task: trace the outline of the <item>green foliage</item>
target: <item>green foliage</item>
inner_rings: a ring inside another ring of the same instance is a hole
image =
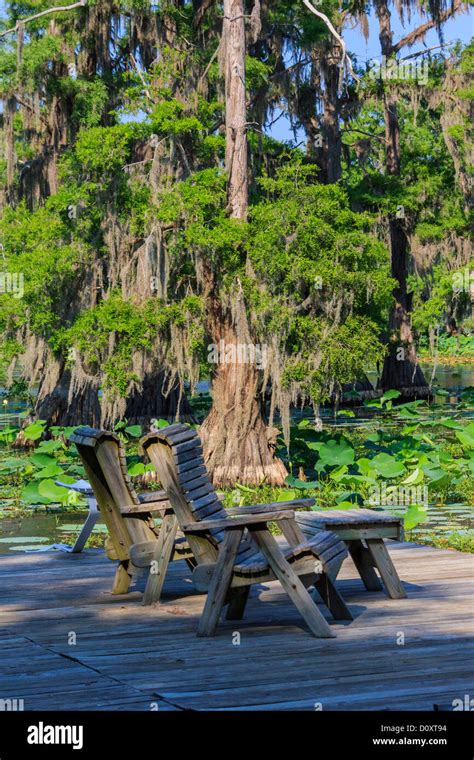
[[[121,171],[129,159],[132,141],[137,138],[139,133],[144,129],[134,124],[121,124],[114,127],[96,127],[81,131],[77,138],[74,149],[74,160],[83,167],[84,171],[94,177],[110,176]]]
[[[191,354],[200,350],[203,337],[203,305],[201,299],[192,295],[185,297],[179,302],[168,305],[162,304],[157,298],[149,298],[140,303],[124,299],[117,293],[112,293],[110,297],[100,302],[97,307],[83,312],[68,331],[63,333],[64,346],[71,345],[78,349],[92,368],[100,366],[104,376],[104,389],[125,397],[129,383],[141,380],[133,371],[133,353],[141,349],[152,351],[157,345],[169,344],[171,325],[185,330],[188,341],[188,349]],[[109,347],[111,333],[115,334],[115,349],[110,353]]]

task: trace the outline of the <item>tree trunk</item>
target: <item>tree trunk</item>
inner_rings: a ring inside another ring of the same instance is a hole
[[[224,0],[223,45],[222,53],[224,62],[226,118],[226,153],[225,160],[228,177],[228,213],[231,218],[246,219],[248,202],[248,169],[246,124],[245,67],[245,7],[244,0]]]
[[[320,181],[330,184],[337,182],[341,178],[342,172],[341,162],[342,146],[340,124],[341,99],[338,92],[339,86],[341,49],[329,43],[330,47],[327,46],[321,64],[325,86],[321,94],[323,105],[322,124],[322,143],[319,162],[321,167]]]
[[[230,306],[224,305],[218,293],[218,283],[212,272],[206,269],[208,332],[216,346],[222,344],[235,356],[231,362],[218,363],[212,386],[213,406],[201,429],[206,461],[214,485],[227,486],[236,482],[258,485],[264,482],[283,486],[286,471],[282,462],[274,457],[274,451],[269,440],[271,434],[265,424],[259,402],[260,371],[254,362],[239,363],[236,359],[239,345],[252,343],[244,300],[242,294],[232,317]],[[230,218],[246,220],[248,204],[248,180],[245,84],[245,0],[224,0],[224,15],[221,59],[225,76],[226,132],[226,168],[228,176],[227,210]]]
[[[177,379],[169,385],[163,370],[145,374],[141,384],[140,389],[127,398],[125,413],[125,417],[130,424],[139,424],[146,428],[150,425],[151,419],[166,419],[171,423],[177,420],[192,423],[196,421],[190,404],[184,392],[180,394],[179,383]]]
[[[277,430],[266,427],[262,414],[261,383],[261,372],[254,363],[248,362],[236,363],[219,363],[212,385],[213,406],[201,429],[201,434],[205,448],[206,462],[214,483],[223,486],[230,486],[236,483],[255,485],[263,484],[282,485],[287,474],[286,470],[282,462],[274,456]],[[222,339],[227,349],[232,346],[242,345],[242,339],[233,326],[228,323],[222,332]]]
[[[85,425],[93,427],[100,427],[100,408],[98,396],[98,383],[92,378],[87,378],[78,386],[76,382],[71,389],[71,372],[68,368],[61,372],[58,382],[54,384],[51,391],[49,382],[42,382],[39,388],[37,400],[35,407],[35,418],[48,421],[48,425],[70,426],[77,425]]]
[[[391,257],[391,273],[399,284],[393,293],[395,302],[392,306],[389,323],[390,335],[388,353],[385,359],[380,384],[383,390],[393,389],[400,390],[403,397],[426,396],[430,393],[429,387],[419,366],[417,360],[411,325],[412,294],[407,291],[408,264],[410,255],[408,239],[405,231],[403,209],[399,213],[390,215],[388,220]],[[400,176],[400,133],[397,109],[397,99],[389,83],[384,82],[384,109],[386,152],[386,173],[393,176]],[[392,30],[387,0],[376,0],[376,12],[379,22],[379,37],[382,55],[388,60],[393,56]]]

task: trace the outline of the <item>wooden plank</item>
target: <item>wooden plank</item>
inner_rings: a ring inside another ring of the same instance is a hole
[[[143,599],[143,605],[148,605],[159,602],[168,567],[173,552],[174,542],[178,526],[178,522],[174,512],[165,516],[161,525],[160,532],[152,560]]]
[[[373,567],[371,556],[360,540],[359,540],[349,542],[349,552],[354,563],[367,590],[370,591],[378,591],[382,590],[382,585]]]
[[[212,501],[217,500],[217,496],[215,493],[214,486],[210,483],[207,477],[202,484],[194,486],[188,492],[187,488],[185,492],[185,497],[188,501],[192,503],[194,508],[196,509],[195,505],[197,504],[202,497],[206,497],[212,494],[213,498]],[[211,500],[209,500],[205,503],[210,503]]]
[[[312,632],[317,637],[331,638],[335,636],[331,629],[313,601],[302,583],[282,554],[275,540],[269,531],[249,526],[252,535],[268,562],[275,575]]]
[[[202,476],[208,476],[206,467],[202,464],[203,465],[198,465],[190,469],[180,473],[179,479],[181,484],[186,488],[188,482],[195,480]]]
[[[205,467],[204,460],[202,454],[195,457],[191,456],[184,458],[180,459],[180,461],[176,463],[176,469],[181,478],[183,473],[186,473],[199,467]]]
[[[239,528],[227,532],[219,550],[217,561],[215,565],[204,608],[199,624],[197,633],[197,637],[211,636],[215,633],[222,608],[226,600],[232,576],[234,562],[243,533],[243,528]]]
[[[276,513],[272,514],[271,520],[268,516],[258,514],[254,515],[238,516],[234,518],[228,518],[203,520],[198,522],[183,523],[182,528],[185,533],[194,533],[205,532],[214,529],[224,529],[233,530],[240,527],[251,526],[258,524],[265,524],[268,522],[286,520],[291,520],[294,514],[287,512]]]
[[[367,541],[368,551],[372,557],[374,563],[378,569],[388,594],[393,599],[399,599],[406,598],[407,595],[401,583],[395,567],[382,540],[383,539],[372,539]]]
[[[218,498],[213,489],[212,488],[212,492],[197,498],[191,500],[191,507],[194,514],[200,510],[201,508],[209,505],[215,502],[218,502]],[[189,498],[185,499],[189,501]]]
[[[10,552],[0,556],[0,645],[3,657],[0,675],[0,692],[25,696],[25,709],[106,709],[149,709],[150,702],[166,697],[165,703],[175,708],[200,710],[313,709],[316,701],[323,703],[323,709],[377,709],[432,710],[433,703],[445,704],[469,692],[472,685],[474,556],[422,546],[392,543],[386,547],[395,566],[403,568],[403,581],[409,585],[408,599],[393,599],[366,592],[350,559],[342,567],[337,586],[356,618],[348,625],[336,625],[337,639],[317,640],[303,632],[299,615],[278,584],[266,579],[250,593],[245,610],[245,626],[238,625],[242,638],[241,647],[230,644],[236,623],[223,621],[215,639],[195,638],[196,623],[203,609],[204,597],[193,592],[185,563],[174,563],[169,568],[161,605],[152,610],[142,607],[140,592],[119,598],[109,595],[114,568],[99,549],[77,555],[54,553],[27,554]],[[71,630],[77,633],[77,646],[70,647],[66,638]],[[397,632],[404,632],[405,645],[397,645]]]

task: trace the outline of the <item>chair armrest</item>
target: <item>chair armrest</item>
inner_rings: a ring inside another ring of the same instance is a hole
[[[137,495],[140,503],[156,502],[163,501],[167,501],[168,497],[166,491],[162,490],[155,491],[143,492]]]
[[[218,529],[231,530],[237,528],[243,528],[249,525],[263,523],[278,521],[289,519],[294,519],[294,512],[286,511],[281,512],[263,513],[257,513],[249,515],[243,515],[228,519],[226,518],[214,519],[210,519],[197,522],[184,524],[181,529],[186,533],[195,533],[208,531],[214,529]]]
[[[151,502],[135,505],[120,506],[120,512],[123,516],[149,513],[158,514],[158,516],[163,516],[172,510],[171,505],[169,501],[159,501],[155,502]]]
[[[243,515],[257,513],[265,513],[274,511],[289,510],[293,510],[296,508],[308,509],[315,504],[315,498],[306,498],[304,499],[297,499],[279,502],[275,502],[267,504],[261,504],[250,506],[241,506],[227,509],[226,512],[230,515]]]

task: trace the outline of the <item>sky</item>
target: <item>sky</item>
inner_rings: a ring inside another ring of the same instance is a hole
[[[356,57],[358,63],[363,66],[366,62],[375,59],[380,59],[380,46],[378,38],[378,22],[372,13],[369,22],[369,37],[366,43],[359,27],[344,30],[343,35],[348,51]],[[451,43],[458,40],[465,44],[469,42],[474,33],[474,13],[471,8],[469,13],[463,13],[447,21],[443,26],[444,43]],[[393,41],[397,41],[414,29],[426,22],[427,18],[420,18],[420,14],[413,14],[409,23],[406,19],[403,27],[396,12],[392,12]],[[400,57],[407,55],[441,44],[437,32],[434,28],[428,32],[423,43],[419,42],[410,48],[406,48]],[[294,140],[293,132],[290,130],[289,121],[283,116],[273,126],[269,132],[274,138],[281,140]],[[303,136],[299,135],[296,140]],[[433,51],[434,54],[440,51]]]

